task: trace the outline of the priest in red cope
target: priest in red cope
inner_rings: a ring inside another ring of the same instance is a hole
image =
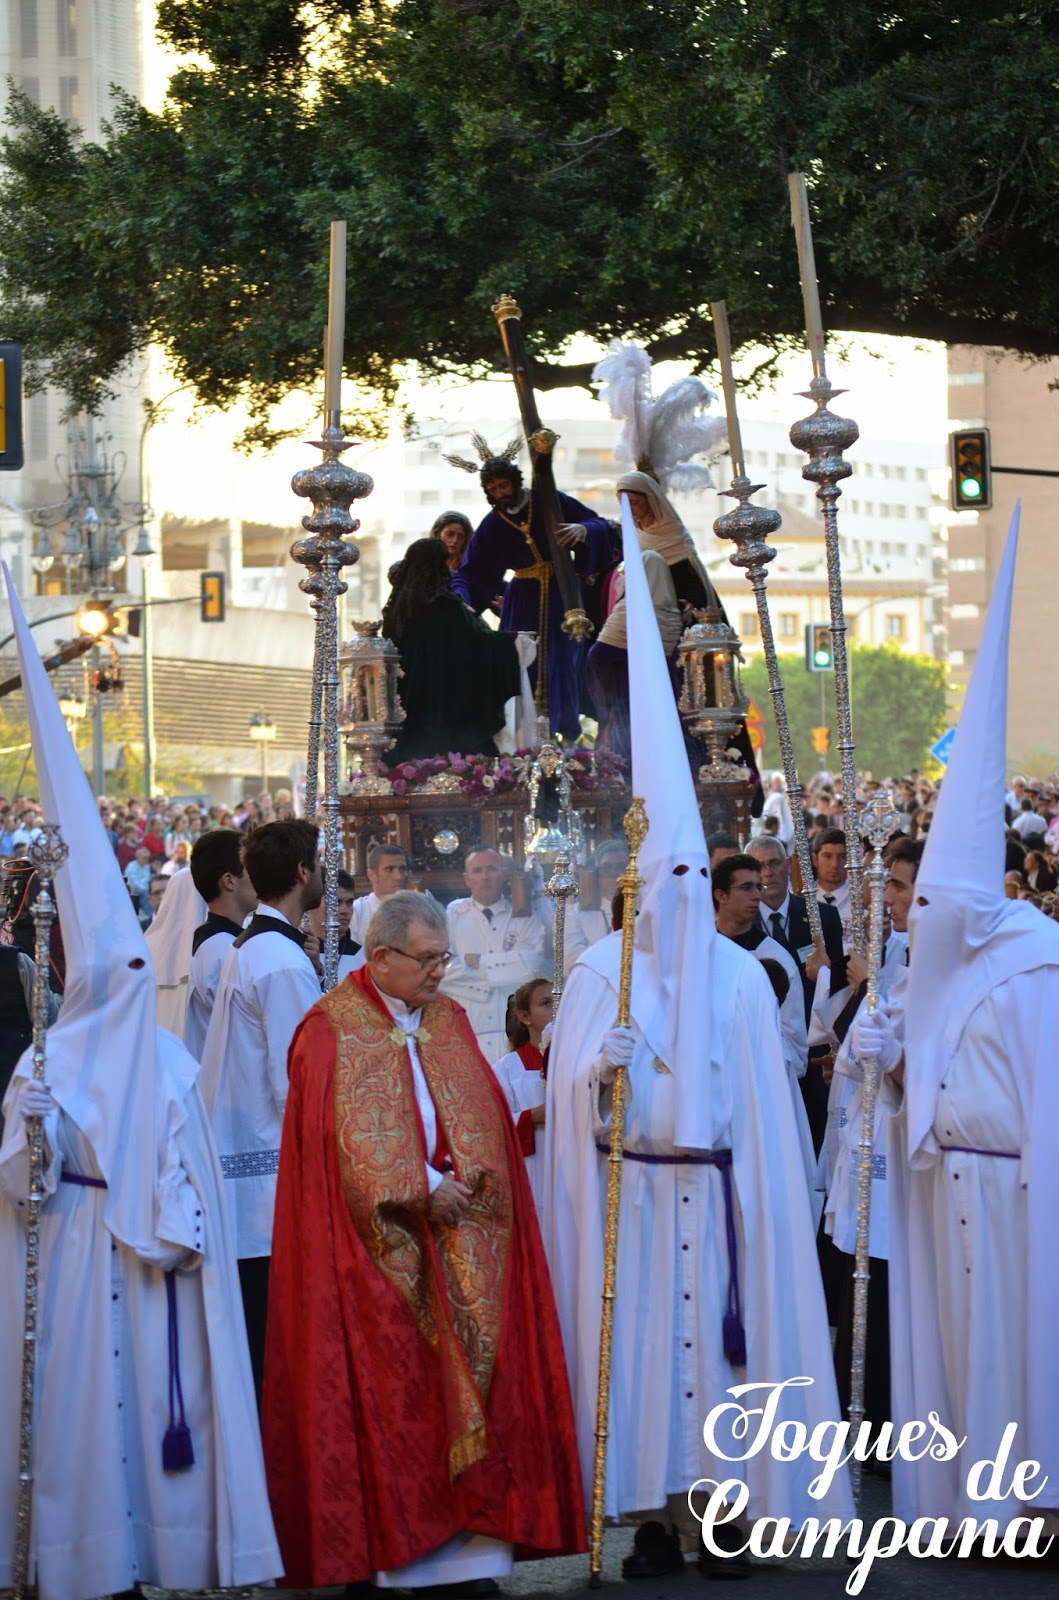
[[[515,1557],[570,1553],[583,1549],[585,1522],[569,1392],[558,1322],[521,1151],[503,1096],[459,1005],[437,991],[448,957],[446,915],[425,896],[401,891],[382,902],[365,935],[366,964],[314,1006],[293,1036],[274,1225],[263,1418],[269,1484],[288,1585],[319,1587],[370,1580],[380,1587],[444,1588],[474,1595],[493,1593]]]

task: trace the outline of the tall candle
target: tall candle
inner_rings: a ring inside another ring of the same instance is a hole
[[[326,424],[329,413],[340,412],[344,347],[345,317],[346,245],[346,221],[332,221],[330,232],[330,258],[327,331],[326,336],[324,402]]]
[[[807,194],[804,175],[798,171],[788,175],[792,220],[795,229],[807,338],[812,360],[814,377],[825,377],[825,338],[822,320]]]
[[[745,476],[745,467],[740,427],[738,418],[730,332],[725,301],[711,302],[711,311],[720,366],[733,478]]]

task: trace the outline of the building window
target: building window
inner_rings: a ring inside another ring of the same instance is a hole
[[[578,472],[602,468],[613,468],[614,460],[612,449],[592,449],[578,448],[576,454],[576,468]]]
[[[896,519],[907,519],[908,513],[908,509],[906,505],[900,504],[896,504],[893,508],[893,514]]]
[[[928,508],[924,506],[916,506],[915,511],[916,519],[925,521],[928,517]]]
[[[77,55],[78,6],[76,0],[60,0],[58,11],[58,53],[60,57],[73,57]]]
[[[878,510],[878,514],[883,517],[890,517],[892,509],[890,503],[879,503]]]
[[[796,614],[790,613],[781,613],[779,617],[779,632],[781,637],[787,639],[796,637],[798,630],[798,619]]]
[[[23,76],[21,83],[22,90],[28,100],[35,106],[39,107],[41,103],[40,82],[39,78],[35,76]]]
[[[907,481],[907,471],[906,467],[902,465],[894,466],[893,473],[894,478],[898,481]]]
[[[924,483],[927,482],[927,470],[922,467],[917,467],[915,470],[915,481]]]
[[[756,638],[758,634],[758,617],[756,612],[746,612],[739,615],[739,634],[742,639]]]
[[[428,489],[420,492],[419,499],[421,505],[433,505],[440,504],[440,490]]]
[[[888,639],[901,640],[905,639],[905,619],[903,615],[897,614],[888,614],[885,618],[885,634]]]
[[[878,466],[878,476],[883,479],[890,479],[892,475],[890,465],[883,463]]]
[[[80,122],[79,82],[77,76],[64,76],[59,79],[59,108],[60,114],[66,121],[76,124]]]
[[[33,59],[39,56],[37,0],[20,0],[19,15],[20,19],[20,42],[21,56],[25,59]]]

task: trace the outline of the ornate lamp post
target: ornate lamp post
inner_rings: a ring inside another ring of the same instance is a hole
[[[277,728],[268,714],[255,713],[249,720],[248,729],[250,738],[259,745],[261,757],[261,769],[262,791],[268,788],[268,751],[270,743],[276,738]]]

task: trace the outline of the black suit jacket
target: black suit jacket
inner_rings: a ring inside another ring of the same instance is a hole
[[[808,1026],[815,989],[815,983],[807,977],[804,962],[798,952],[813,943],[804,896],[792,893],[790,899],[787,934],[785,939],[780,940],[797,964],[803,983],[806,1022]],[[831,978],[830,993],[835,994],[846,985],[846,969],[841,918],[835,907],[821,903],[819,907],[824,944],[830,964]],[[765,934],[773,937],[769,916],[769,908],[762,903],[758,914]]]

